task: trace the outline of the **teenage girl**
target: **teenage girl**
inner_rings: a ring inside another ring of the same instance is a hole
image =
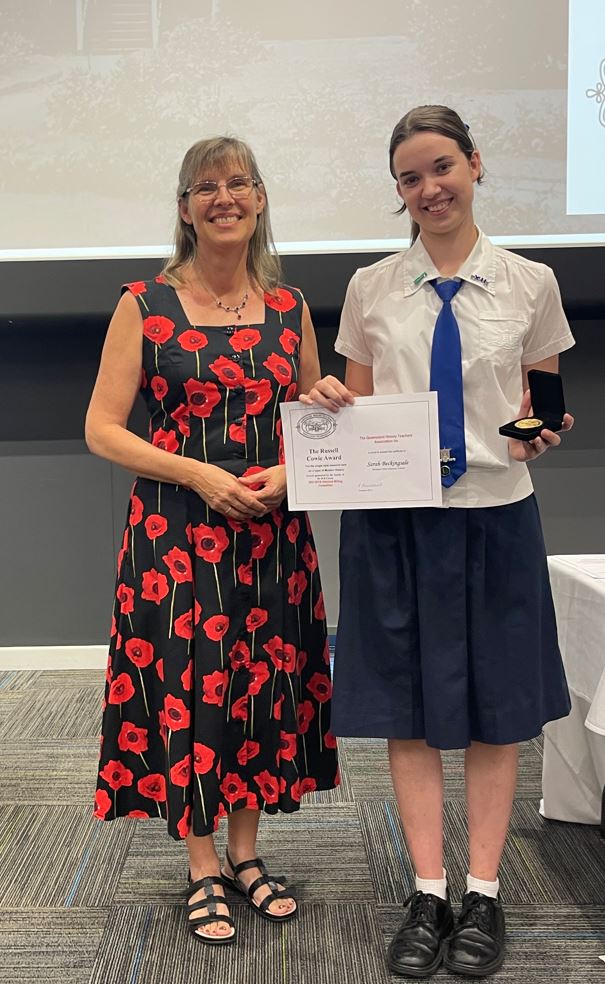
[[[388,963],[393,973],[421,977],[432,975],[443,961],[452,972],[482,977],[500,968],[504,954],[504,917],[499,897],[498,871],[514,797],[519,742],[539,735],[545,722],[568,715],[570,703],[559,652],[542,532],[527,463],[560,443],[560,435],[545,428],[531,443],[499,436],[499,425],[531,414],[526,372],[533,368],[557,372],[559,353],[574,345],[551,268],[494,246],[474,224],[473,192],[483,175],[481,157],[459,114],[443,106],[422,106],[409,111],[394,128],[390,146],[390,167],[402,205],[412,220],[412,247],[355,273],[347,293],[335,349],[347,358],[346,385],[328,375],[300,399],[335,410],[354,403],[354,397],[439,390],[443,507],[343,512],[341,534],[341,600],[336,652],[333,729],[338,736],[387,737],[392,779],[417,884],[403,923],[389,946]],[[441,749],[464,748],[470,864],[461,912],[454,921],[443,863],[443,785]],[[460,376],[461,447],[451,448],[451,378],[441,391],[434,340],[437,319],[448,304],[448,326],[459,339],[447,356],[451,377]],[[565,414],[562,431],[571,429],[574,418]]]

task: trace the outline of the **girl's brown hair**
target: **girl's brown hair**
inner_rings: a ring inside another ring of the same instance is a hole
[[[427,105],[417,107],[411,110],[396,124],[391,137],[389,149],[390,172],[397,179],[393,163],[393,159],[396,148],[410,137],[419,132],[435,132],[454,140],[469,161],[476,147],[468,127],[454,110],[440,105]],[[411,243],[417,239],[420,229],[416,221],[411,221]],[[406,211],[406,206],[403,202],[397,214],[401,214]],[[478,179],[479,184],[482,180],[484,175],[483,168]]]

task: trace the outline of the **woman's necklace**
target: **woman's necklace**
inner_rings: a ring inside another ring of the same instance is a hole
[[[214,294],[201,280],[199,280],[200,284],[213,299],[217,307],[227,313],[234,313],[236,316],[238,321],[242,319],[241,311],[244,309],[249,298],[249,294],[248,285],[241,301],[236,305],[227,305],[223,303],[221,299]]]

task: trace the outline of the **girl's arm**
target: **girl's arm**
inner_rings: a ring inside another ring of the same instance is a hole
[[[509,438],[509,454],[513,459],[524,462],[533,460],[551,447],[557,446],[561,443],[560,432],[554,432],[545,428],[541,431],[539,436],[530,441],[522,441]],[[537,363],[522,366],[523,385],[524,393],[518,416],[520,418],[532,415],[531,400],[528,385],[528,372],[533,369],[551,372],[558,372],[559,356],[553,355]],[[573,427],[574,419],[571,414],[566,413],[563,418],[562,432],[569,431]]]

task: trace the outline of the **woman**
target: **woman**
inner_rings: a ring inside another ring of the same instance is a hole
[[[341,600],[336,652],[333,730],[338,735],[388,738],[391,772],[405,835],[416,874],[416,889],[405,919],[389,948],[389,968],[395,973],[420,977],[432,975],[443,961],[452,972],[480,976],[497,971],[504,957],[504,915],[499,899],[498,869],[513,802],[519,742],[540,734],[544,722],[567,715],[570,705],[558,648],[541,528],[526,464],[561,442],[558,434],[545,429],[531,443],[499,437],[498,426],[530,412],[526,373],[532,368],[556,372],[559,353],[573,344],[552,270],[493,246],[473,223],[473,192],[483,173],[479,152],[458,114],[443,106],[423,106],[410,111],[395,127],[390,144],[390,165],[402,206],[412,217],[412,248],[355,273],[347,292],[336,349],[347,357],[346,386],[328,376],[302,398],[336,410],[362,395],[438,390],[444,508],[343,513],[341,545]],[[454,924],[443,863],[443,782],[440,749],[465,748],[470,864],[461,914]],[[566,413],[562,430],[570,430],[574,420]]]
[[[236,930],[224,898],[223,881],[247,896],[256,913],[281,923],[296,913],[295,897],[267,873],[255,849],[260,812],[296,811],[305,792],[334,787],[338,781],[335,741],[329,730],[331,688],[323,602],[315,549],[307,517],[288,513],[278,402],[295,399],[299,388],[310,389],[319,376],[318,350],[308,309],[299,291],[280,286],[280,266],[272,244],[266,191],[251,150],[241,140],[219,138],[197,142],[185,155],[179,178],[175,253],[157,279],[126,285],[110,325],[87,418],[86,435],[90,450],[137,473],[119,559],[95,816],[108,820],[121,816],[165,818],[170,836],[186,841],[189,853],[188,927],[198,940],[215,945],[233,942]],[[150,415],[150,442],[127,432],[127,420],[139,388]],[[212,834],[222,816],[228,817],[228,850],[221,870]]]

